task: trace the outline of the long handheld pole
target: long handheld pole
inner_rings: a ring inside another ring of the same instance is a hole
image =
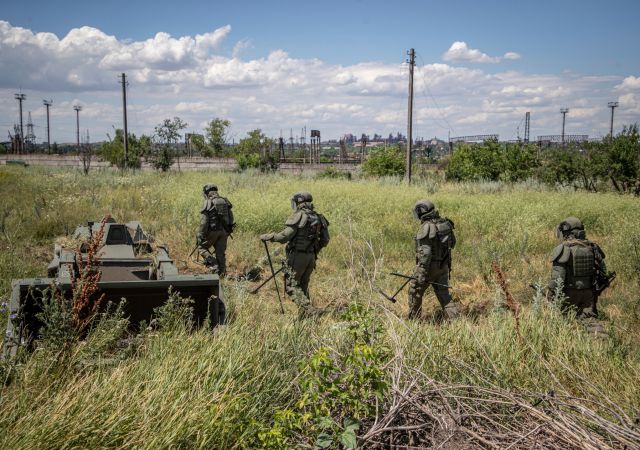
[[[285,313],[283,306],[282,301],[280,294],[279,289],[277,282],[276,276],[270,255],[267,243],[266,241],[263,241],[267,256],[271,272],[274,282],[279,302],[282,315],[283,314]]]

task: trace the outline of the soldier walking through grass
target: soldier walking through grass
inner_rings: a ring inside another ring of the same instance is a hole
[[[203,258],[205,265],[211,269],[214,273],[224,275],[226,271],[226,251],[228,238],[234,230],[235,223],[232,211],[232,205],[229,200],[219,195],[217,186],[214,184],[206,184],[203,188],[204,203],[201,211],[201,220],[197,238],[197,244],[199,255]],[[213,247],[213,253],[210,252]]]
[[[597,334],[604,334],[605,330],[597,318],[597,297],[609,284],[616,274],[607,272],[604,260],[606,255],[597,244],[586,239],[586,233],[582,223],[577,217],[568,217],[559,224],[556,230],[556,235],[561,242],[553,251],[551,256],[552,268],[547,294],[551,298],[560,294],[563,307],[575,309],[576,315],[585,325],[587,331]]]
[[[328,228],[329,224],[325,217],[314,210],[312,194],[306,192],[298,192],[291,198],[291,205],[294,212],[285,223],[285,227],[281,232],[264,234],[260,236],[261,240],[266,242],[271,241],[287,244],[286,248],[288,272],[285,276],[286,290],[293,300],[298,306],[301,317],[316,315],[320,311],[312,306],[309,294],[309,284],[312,273],[316,266],[316,260],[319,253],[328,243],[330,239]]]
[[[449,319],[458,316],[458,306],[452,299],[449,289],[449,282],[452,256],[451,252],[456,243],[454,231],[454,224],[450,219],[440,216],[433,203],[428,200],[418,200],[413,209],[414,218],[421,220],[421,224],[416,237],[416,264],[409,290],[409,308],[408,319],[418,318],[421,313],[423,296],[427,287],[431,285],[445,314]]]

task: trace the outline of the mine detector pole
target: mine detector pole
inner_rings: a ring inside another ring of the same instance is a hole
[[[412,121],[413,99],[413,79],[415,60],[415,52],[413,48],[408,51],[409,57],[409,84],[408,107],[407,141],[406,154],[406,178],[409,185],[411,183],[412,157]]]
[[[280,293],[278,286],[276,277],[276,273],[275,273],[267,243],[268,242],[264,241],[263,242],[267,256],[268,261],[276,290],[280,306],[281,312],[283,314],[285,314]]]

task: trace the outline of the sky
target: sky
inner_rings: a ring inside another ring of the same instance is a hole
[[[218,117],[231,120],[230,137],[237,142],[250,130],[260,128],[269,136],[299,137],[302,128],[321,130],[323,140],[339,138],[346,133],[406,133],[408,77],[407,49],[416,49],[414,80],[414,137],[426,138],[498,133],[505,140],[524,136],[524,113],[531,112],[531,137],[561,133],[560,108],[567,107],[566,133],[602,137],[609,132],[610,110],[606,103],[616,101],[614,134],[625,125],[640,121],[640,29],[636,22],[640,12],[640,2],[634,0],[586,1],[364,1],[190,1],[28,1],[0,0],[0,141],[7,140],[8,131],[20,120],[14,93],[25,93],[24,124],[30,110],[38,142],[46,139],[45,99],[51,99],[51,141],[75,142],[75,105],[81,105],[80,130],[94,142],[103,141],[122,125],[122,100],[118,74],[127,73],[129,132],[152,135],[154,127],[164,119],[178,116],[189,124],[188,132],[202,132],[209,120]]]

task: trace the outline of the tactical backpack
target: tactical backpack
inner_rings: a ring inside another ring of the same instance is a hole
[[[209,220],[209,231],[215,231],[224,230],[229,233],[231,233],[234,226],[231,211],[232,205],[226,198],[219,196],[213,196],[206,200],[205,210]]]

